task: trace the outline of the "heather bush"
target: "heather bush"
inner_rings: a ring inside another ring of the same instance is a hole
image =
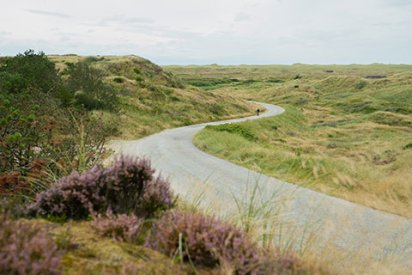
[[[95,231],[102,236],[106,237],[110,237],[116,240],[121,241],[126,241],[132,243],[136,241],[141,231],[142,227],[142,220],[134,215],[127,215],[125,214],[115,215],[110,212],[104,215],[97,215],[91,223],[92,226]]]
[[[97,166],[82,174],[77,173],[79,172],[74,172],[68,176],[61,178],[55,186],[37,195],[35,203],[31,205],[29,211],[33,214],[44,216],[50,216],[66,218],[79,219],[87,218],[92,213],[101,210],[99,209],[105,205],[104,197],[99,194],[100,189],[99,186],[103,173],[103,169]]]
[[[29,210],[33,214],[43,216],[55,216],[76,219],[83,219],[94,213],[105,213],[109,210],[116,214],[124,214],[132,213],[138,216],[152,216],[163,210],[170,209],[173,205],[172,194],[168,182],[159,177],[155,178],[153,175],[155,171],[152,169],[148,160],[122,156],[112,164],[114,165],[107,168],[95,167],[82,174],[75,172],[59,180],[54,187],[44,192],[38,194],[35,203],[31,205]]]
[[[0,274],[58,274],[60,273],[58,268],[62,254],[58,249],[52,238],[41,228],[37,228],[22,221],[15,221],[8,219],[5,215],[0,215]]]
[[[166,213],[165,215],[153,224],[151,235],[147,238],[145,246],[157,250],[172,257],[180,257],[182,261],[191,262],[197,265],[208,267],[216,267],[228,263],[233,266],[238,274],[254,273],[258,273],[261,259],[261,255],[255,245],[248,240],[243,232],[231,225],[226,224],[214,218],[188,212],[171,211]]]
[[[155,170],[151,167],[150,161],[146,159],[138,159],[126,156],[122,156],[118,160],[114,162],[112,166],[104,170],[103,177],[103,183],[101,186],[101,193],[104,197],[108,207],[104,210],[110,209],[114,214],[129,213],[133,213],[138,216],[152,216],[161,211],[169,209],[173,206],[174,202],[172,198],[172,193],[170,189],[169,183],[160,177],[154,177]]]

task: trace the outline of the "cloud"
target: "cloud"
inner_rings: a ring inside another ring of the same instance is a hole
[[[126,28],[131,25],[134,26],[141,26],[152,25],[156,22],[153,18],[137,17],[129,17],[122,14],[123,15],[113,15],[109,17],[106,17],[102,19],[98,22],[98,25],[103,26],[110,26],[108,25],[117,26],[122,26]]]
[[[204,1],[182,0],[118,0],[114,1],[82,0],[58,1],[52,0],[26,1],[12,1],[3,7],[0,19],[0,44],[1,54],[13,55],[28,48],[54,53],[105,54],[135,54],[144,56],[162,64],[173,63],[185,64],[206,63],[232,64],[251,63],[257,64],[302,62],[311,63],[357,63],[373,62],[412,63],[412,56],[408,53],[412,40],[410,29],[412,25],[412,0],[351,0],[341,1],[319,0],[210,0]]]
[[[13,33],[7,31],[0,31],[0,36],[9,36]]]
[[[408,6],[412,5],[412,2],[409,0],[384,0],[384,3],[388,5],[399,6]]]
[[[238,13],[235,18],[234,21],[237,22],[249,21],[251,18],[248,14],[244,13]]]
[[[72,17],[70,15],[58,12],[47,11],[35,9],[23,9],[27,12],[34,14],[50,16],[62,18],[68,18]]]

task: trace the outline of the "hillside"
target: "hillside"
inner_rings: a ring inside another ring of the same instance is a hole
[[[322,66],[318,65],[266,66],[246,66],[166,67],[171,71],[193,85],[222,94],[238,96],[246,99],[267,102],[280,105],[286,109],[286,113],[276,118],[238,124],[242,131],[231,131],[211,126],[195,138],[195,142],[200,148],[224,158],[272,176],[341,198],[408,217],[412,217],[412,167],[409,161],[412,157],[411,145],[412,119],[412,77],[410,65],[374,65]],[[247,132],[253,139],[241,137],[240,132]]]
[[[179,78],[146,59],[136,56],[126,56],[120,57],[114,56],[86,57],[71,55],[65,56],[50,56],[51,60],[55,62],[59,71],[64,71],[68,63],[76,63],[80,61],[87,61],[95,68],[102,71],[105,82],[114,87],[120,98],[120,116],[118,120],[119,132],[115,138],[137,138],[157,132],[163,129],[239,116],[245,116],[253,113],[254,107],[245,101],[231,96],[217,94],[188,86],[183,84]],[[117,119],[119,115],[106,113],[110,120]]]

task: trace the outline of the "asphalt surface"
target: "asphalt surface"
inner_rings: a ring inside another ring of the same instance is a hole
[[[265,205],[267,214],[262,214],[264,221],[273,219],[273,231],[285,240],[288,232],[296,237],[295,244],[296,249],[308,242],[322,250],[325,246],[332,245],[347,254],[359,255],[361,252],[378,259],[387,259],[393,257],[399,260],[401,266],[412,269],[412,220],[366,207],[304,188],[270,177],[266,176],[200,151],[192,143],[193,136],[207,125],[213,125],[257,119],[278,115],[285,111],[281,107],[260,102],[267,110],[258,116],[201,124],[167,130],[138,140],[126,141],[112,141],[109,146],[115,153],[149,158],[159,174],[168,178],[175,193],[190,202],[198,204],[202,208],[225,218],[230,218],[239,213],[235,199],[246,207],[252,200],[253,187],[259,187],[253,202],[255,208]],[[282,242],[279,237],[273,242]],[[279,231],[283,227],[283,234]]]

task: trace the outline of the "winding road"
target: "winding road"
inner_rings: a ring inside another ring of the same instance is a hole
[[[364,252],[369,256],[380,259],[396,258],[405,269],[412,270],[412,220],[369,208],[307,189],[270,177],[266,176],[200,151],[192,143],[193,136],[207,125],[213,125],[245,121],[279,115],[285,111],[281,107],[260,102],[267,110],[259,116],[255,116],[224,121],[207,123],[166,130],[139,140],[127,141],[112,141],[109,145],[116,153],[150,158],[154,168],[170,180],[172,188],[176,194],[205,209],[225,218],[231,218],[239,212],[234,197],[245,206],[253,200],[253,204],[257,208],[263,205],[268,209],[261,219],[267,221],[273,218],[273,227],[278,235],[275,242],[281,242],[288,238],[285,230],[295,237],[295,250],[303,243],[312,241],[311,246],[316,246],[320,252],[325,246],[332,245],[348,255],[360,255]],[[258,186],[258,194],[252,198],[251,194],[254,186]],[[284,232],[280,232],[281,227]]]

